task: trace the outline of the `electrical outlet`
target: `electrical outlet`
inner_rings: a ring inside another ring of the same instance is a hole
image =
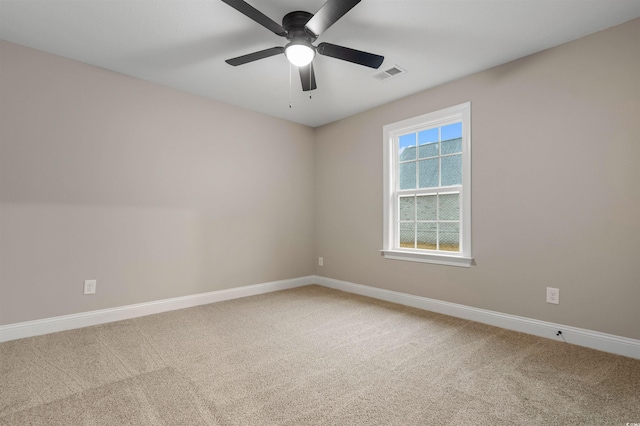
[[[97,280],[85,280],[84,283],[84,293],[85,295],[96,294]]]
[[[559,290],[560,289],[547,287],[546,292],[546,302],[548,303],[555,304],[559,304]]]
[[[323,259],[323,257],[318,257],[318,266],[321,266],[322,267],[324,262]]]

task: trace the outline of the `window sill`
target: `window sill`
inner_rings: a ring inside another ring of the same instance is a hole
[[[425,253],[412,251],[390,250],[381,250],[381,252],[385,258],[389,259],[407,261],[419,262],[437,264],[461,267],[470,267],[473,262],[473,258],[460,256],[461,255],[449,255]]]

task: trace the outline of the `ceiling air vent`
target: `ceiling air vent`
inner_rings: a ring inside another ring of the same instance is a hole
[[[374,78],[380,81],[385,81],[403,74],[407,72],[407,71],[403,69],[396,65],[392,67],[377,73],[373,75]]]

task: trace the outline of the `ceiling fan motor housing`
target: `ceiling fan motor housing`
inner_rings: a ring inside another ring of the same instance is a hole
[[[282,25],[287,32],[286,38],[291,41],[305,41],[309,44],[316,40],[317,36],[310,31],[306,29],[305,25],[314,15],[308,12],[300,11],[294,11],[285,15],[282,21]]]

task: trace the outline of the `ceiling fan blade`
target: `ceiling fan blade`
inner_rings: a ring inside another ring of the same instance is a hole
[[[284,52],[284,47],[274,47],[264,50],[255,52],[234,58],[226,60],[225,62],[232,66],[236,66],[262,59],[280,54]]]
[[[329,43],[325,43],[323,42],[318,45],[316,50],[319,54],[347,61],[361,65],[378,69],[384,60],[383,56],[378,55],[345,47]]]
[[[307,91],[314,90],[317,88],[316,84],[315,75],[312,62],[308,65],[303,67],[299,67],[299,70],[302,86],[303,91]]]
[[[280,36],[286,36],[287,32],[283,27],[244,1],[242,0],[221,0],[225,3],[237,10],[241,13],[263,26],[276,34]]]
[[[328,0],[312,18],[307,22],[306,26],[307,30],[311,31],[315,36],[319,36],[321,34],[362,0]]]

